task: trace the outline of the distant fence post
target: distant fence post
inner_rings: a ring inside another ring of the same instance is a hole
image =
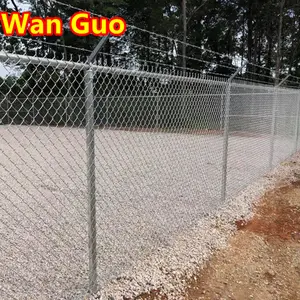
[[[276,122],[276,118],[278,99],[278,94],[277,87],[276,86],[274,92],[275,92],[273,101],[272,110],[272,118],[271,133],[270,144],[269,163],[269,169],[272,170],[273,166],[274,147],[275,139]]]
[[[93,73],[92,69],[85,70],[85,89],[86,111],[85,119],[86,121],[86,136],[87,158],[87,189],[88,211],[88,237],[89,259],[89,291],[94,294],[97,290],[97,264],[96,241],[96,209],[95,205],[96,199],[95,192],[96,194],[95,179],[95,156],[94,133],[94,107],[93,84]]]
[[[290,74],[289,74],[278,84],[274,87],[275,97],[273,101],[272,112],[272,120],[271,131],[270,144],[269,163],[269,169],[272,170],[273,166],[274,148],[275,141],[276,127],[276,120],[278,101],[278,89],[290,76]]]
[[[298,92],[297,101],[297,107],[296,118],[295,127],[296,125],[295,132],[295,138],[294,153],[296,153],[298,149],[299,133],[299,126],[300,110],[300,92]]]
[[[224,130],[223,129],[224,118],[223,113],[224,113],[223,109],[224,105],[224,93],[222,89],[221,102],[220,117],[220,131]],[[227,86],[225,89],[225,97],[226,95],[226,90]]]
[[[223,115],[224,117],[224,131],[223,146],[222,175],[221,196],[221,201],[225,201],[226,197],[227,180],[227,176],[228,154],[228,148],[229,132],[230,108],[231,88],[232,82],[236,75],[241,71],[244,66],[246,62],[244,62],[235,72],[235,73],[231,75],[227,82],[225,98],[225,110]]]

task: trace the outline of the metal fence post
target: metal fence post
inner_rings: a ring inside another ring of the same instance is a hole
[[[295,138],[294,153],[296,153],[298,149],[299,132],[299,126],[300,110],[300,93],[298,93],[297,100],[297,112],[295,126],[296,126],[295,131]]]
[[[290,74],[289,74],[278,84],[274,87],[275,94],[275,98],[273,102],[272,113],[272,122],[270,144],[269,163],[269,169],[272,170],[273,166],[274,149],[276,128],[276,119],[278,100],[278,89],[290,76]]]
[[[223,129],[224,118],[223,113],[224,113],[223,109],[224,103],[224,93],[222,89],[221,102],[220,117],[220,131],[224,130]],[[226,95],[226,88],[225,90],[225,97]]]
[[[244,62],[228,80],[227,82],[225,100],[225,109],[223,117],[224,117],[224,129],[223,150],[223,156],[222,175],[221,196],[221,201],[225,201],[226,197],[227,179],[228,154],[228,150],[229,130],[230,108],[231,88],[232,82],[236,75],[241,71],[244,66],[246,62]]]
[[[93,79],[93,73],[92,69],[88,69],[85,73],[85,87],[86,109],[86,113],[85,117],[86,121],[86,135],[87,157],[87,189],[88,211],[88,238],[89,260],[89,291],[94,294],[97,290],[97,269],[96,236],[96,209],[95,205],[96,199],[95,194],[96,190],[95,183],[95,156],[94,133],[94,112]]]
[[[275,87],[275,92],[272,109],[272,118],[271,133],[270,144],[269,163],[269,169],[272,170],[273,165],[274,147],[275,140],[276,122],[276,116],[278,100],[278,94],[277,87]]]

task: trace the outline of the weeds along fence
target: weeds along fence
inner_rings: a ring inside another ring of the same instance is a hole
[[[211,214],[230,197],[237,195],[241,190],[299,149],[299,112],[300,94],[294,82],[288,86],[285,79],[275,87],[271,76],[263,82],[257,80],[263,76],[257,72],[254,78],[245,76],[255,67],[250,64],[237,67],[225,75],[172,67],[141,65],[127,66],[116,63],[110,66],[93,63],[27,55],[3,50],[0,54],[2,65],[9,74],[2,78],[0,89],[0,139],[0,213],[1,256],[0,261],[0,299],[57,298],[79,299],[87,292],[95,292],[134,267],[137,262],[149,256],[161,247],[168,247],[170,239],[194,225],[207,213]]]

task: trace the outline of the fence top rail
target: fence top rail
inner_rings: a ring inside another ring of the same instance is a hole
[[[192,83],[217,84],[225,87],[228,83],[229,78],[225,77],[220,77],[203,74],[199,74],[188,71],[187,70],[184,77],[181,73],[176,75],[164,72],[159,73],[157,72],[144,71],[133,69],[125,69],[116,67],[112,67],[96,65],[91,63],[77,62],[53,59],[42,57],[31,56],[12,53],[2,50],[0,53],[0,61],[4,62],[25,63],[37,65],[49,66],[61,69],[66,69],[87,70],[91,69],[95,72],[101,72],[116,75],[124,75],[148,78],[154,78],[166,80],[182,81]],[[263,90],[267,93],[274,92],[275,87],[266,85],[253,85],[250,83],[240,83],[233,81],[230,86],[241,88],[257,90]],[[284,88],[277,88],[277,93],[294,94],[298,93],[298,91],[294,89]]]
[[[133,69],[127,69],[116,67],[103,66],[92,64],[93,63],[76,62],[46,58],[42,57],[30,56],[12,53],[7,52],[2,50],[0,53],[0,60],[6,62],[11,61],[9,62],[25,63],[37,65],[49,66],[57,68],[65,69],[66,68],[70,69],[85,70],[91,69],[95,72],[100,72],[113,74],[118,75],[124,75],[146,77],[150,78],[173,79],[177,81],[202,82],[206,83],[210,81],[216,83],[223,84],[221,83],[227,84],[227,77],[220,77],[193,72],[186,70],[185,72],[185,76],[181,75],[182,72],[177,71],[178,74],[172,74],[165,72],[156,72],[144,71]]]
[[[233,81],[231,84],[232,89],[233,88],[241,88],[246,90],[250,92],[243,93],[239,92],[232,92],[235,94],[247,94],[249,95],[254,94],[258,94],[258,93],[267,95],[270,94],[275,93],[275,89],[278,94],[287,94],[298,95],[300,91],[296,89],[292,88],[277,88],[274,86],[267,85],[263,84],[260,85],[256,84],[251,84],[251,82],[247,83],[241,83]],[[256,91],[260,91],[261,92],[256,92]]]

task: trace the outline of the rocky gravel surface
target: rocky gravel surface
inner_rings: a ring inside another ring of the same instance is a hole
[[[136,296],[143,292],[158,288],[177,298],[178,292],[184,284],[181,278],[187,278],[218,249],[226,246],[228,238],[236,229],[234,221],[242,217],[247,218],[251,216],[253,202],[268,188],[272,187],[278,179],[288,177],[294,168],[290,165],[280,166],[271,174],[243,190],[266,172],[268,164],[269,137],[232,136],[229,141],[228,180],[228,199],[223,203],[220,198],[223,142],[222,136],[189,134],[138,132],[130,132],[114,130],[95,130],[96,176],[97,244],[99,293],[94,298],[119,299]],[[0,227],[0,299],[82,299],[86,294],[88,283],[87,219],[85,129],[18,126],[0,126],[0,212],[1,216]],[[275,162],[283,160],[290,155],[293,148],[292,140],[276,140]]]

